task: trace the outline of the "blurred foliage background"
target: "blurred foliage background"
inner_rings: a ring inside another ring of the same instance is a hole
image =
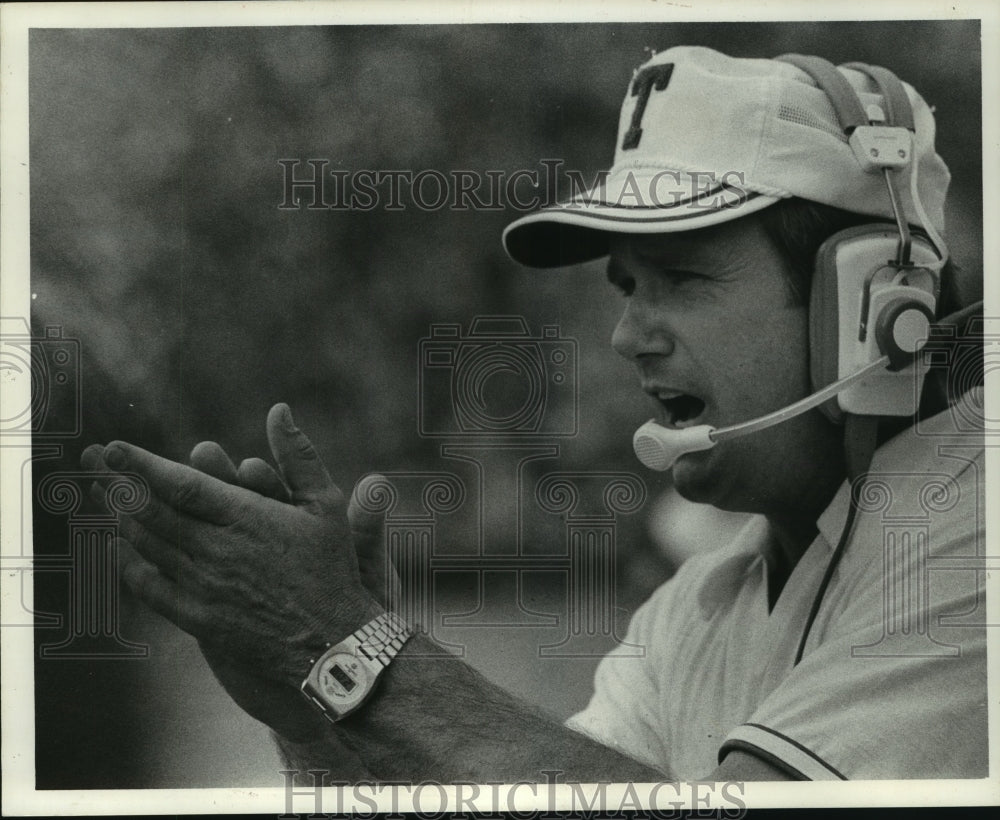
[[[220,441],[236,459],[266,453],[263,419],[273,402],[287,401],[345,489],[370,470],[441,469],[440,441],[418,435],[418,345],[435,322],[468,325],[476,315],[523,315],[533,333],[550,324],[578,342],[580,433],[562,441],[558,469],[641,470],[630,453],[631,432],[649,414],[630,371],[607,346],[619,307],[598,263],[570,271],[540,273],[522,269],[504,257],[498,238],[512,211],[281,210],[284,159],[326,158],[330,169],[515,171],[554,157],[589,178],[612,157],[618,109],[630,72],[655,50],[682,43],[708,45],[737,56],[771,56],[791,51],[887,65],[920,90],[938,114],[938,149],[954,173],[948,235],[957,261],[977,273],[981,251],[980,52],[976,22],[939,22],[555,25],[34,30],[30,38],[31,279],[34,326],[57,325],[82,344],[84,436],[66,447],[65,467],[91,442],[123,437],[180,461],[203,438]],[[281,785],[267,735],[219,693],[190,640],[123,600],[123,631],[154,646],[149,662],[117,661],[86,665],[36,663],[39,787]],[[483,636],[476,661],[487,673],[564,717],[586,701],[592,662],[546,664],[498,636]],[[619,559],[620,602],[627,614],[672,568],[639,514],[622,523]],[[36,520],[36,552],[66,550],[57,524]],[[57,609],[62,591],[42,588],[39,597]],[[654,495],[663,481],[643,474]]]

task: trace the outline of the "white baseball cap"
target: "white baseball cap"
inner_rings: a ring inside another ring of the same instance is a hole
[[[526,215],[509,225],[502,236],[505,249],[514,260],[537,268],[576,264],[608,253],[608,233],[663,233],[692,230],[732,220],[793,196],[884,219],[895,219],[883,175],[862,169],[825,91],[803,69],[782,60],[731,58],[709,48],[681,46],[659,53],[637,70],[627,90],[621,112],[613,165],[601,182],[563,202]],[[948,168],[934,150],[935,121],[928,104],[910,85],[902,83],[914,112],[913,159],[899,188],[902,210],[910,224],[922,225],[911,194],[909,174],[916,173],[919,200],[933,228],[943,234],[945,196],[950,179]],[[843,66],[837,68],[858,94],[863,108],[888,107],[868,73]]]

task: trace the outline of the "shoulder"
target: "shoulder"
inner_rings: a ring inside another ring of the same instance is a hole
[[[982,392],[973,389],[962,397],[960,403],[929,419],[919,421],[882,445],[876,453],[862,483],[853,488],[858,517],[846,556],[847,563],[868,563],[879,558],[882,551],[867,549],[865,545],[882,545],[886,539],[912,538],[936,555],[974,551],[974,546],[984,538],[985,479],[985,442],[982,421]],[[851,490],[845,483],[818,522],[819,530],[831,545],[838,542],[850,506]]]
[[[971,546],[970,541],[982,537],[984,529],[985,483],[985,436],[982,424],[982,390],[973,389],[962,396],[956,404],[932,418],[920,421],[885,444],[876,455],[857,499],[861,516],[859,534],[876,526],[879,530],[907,528],[914,533],[926,533],[928,548],[932,553],[945,553]]]
[[[756,516],[749,520],[732,541],[715,549],[694,555],[685,561],[674,575],[660,586],[635,613],[632,623],[635,631],[653,631],[667,623],[675,627],[680,622],[703,622],[709,620],[719,607],[733,601],[738,592],[759,569],[762,558],[762,546],[767,539],[768,527],[765,518]]]

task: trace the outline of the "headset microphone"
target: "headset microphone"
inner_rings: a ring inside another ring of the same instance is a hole
[[[744,422],[721,428],[704,425],[676,429],[664,427],[652,419],[640,427],[633,436],[634,453],[647,468],[658,471],[667,471],[683,454],[713,448],[718,442],[751,434],[791,419],[818,406],[873,373],[890,365],[890,355],[885,355],[847,377],[831,384],[799,401],[764,416]]]
[[[712,436],[717,429],[709,425],[701,425],[680,429],[669,429],[658,424],[652,419],[641,426],[633,435],[633,447],[635,454],[645,467],[657,471],[664,471],[670,468],[680,456],[688,453],[713,448],[717,442]]]
[[[837,395],[883,370],[898,372],[909,365],[915,364],[915,358],[935,333],[948,334],[950,330],[982,311],[983,301],[977,301],[932,324],[917,320],[910,310],[894,312],[910,334],[899,332],[900,321],[887,328],[879,345],[889,352],[853,373],[790,405],[758,418],[721,428],[705,425],[699,425],[687,428],[666,428],[652,419],[641,426],[633,435],[633,447],[636,455],[647,468],[657,471],[666,471],[684,454],[712,448],[719,442],[757,432],[791,419],[817,407]]]

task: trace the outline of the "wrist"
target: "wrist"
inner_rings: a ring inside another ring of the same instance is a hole
[[[298,689],[316,661],[331,646],[343,640],[384,612],[385,608],[369,594],[364,593],[348,606],[342,598],[339,607],[328,603],[325,615],[330,616],[295,635],[290,635],[284,643],[279,675],[284,682]]]
[[[301,684],[301,690],[306,699],[328,720],[335,723],[358,711],[374,693],[385,670],[413,634],[407,623],[394,613],[384,611],[340,642],[326,645],[324,652],[312,665],[308,675]]]

